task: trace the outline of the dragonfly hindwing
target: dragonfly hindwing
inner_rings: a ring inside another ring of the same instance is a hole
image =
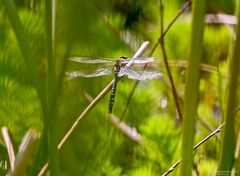
[[[101,68],[92,73],[85,73],[78,71],[67,72],[66,74],[71,78],[82,77],[88,78],[101,76],[108,75],[112,73],[113,69],[112,67],[107,67],[105,68]]]
[[[161,72],[153,70],[154,71],[146,71],[140,70],[142,71],[138,71],[131,69],[126,69],[124,75],[125,75],[130,79],[140,80],[153,79],[158,79],[164,76],[163,75]]]

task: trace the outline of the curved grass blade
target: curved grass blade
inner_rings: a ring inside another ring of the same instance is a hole
[[[236,106],[238,96],[238,87],[239,73],[240,59],[239,61],[240,55],[240,24],[238,23],[236,30],[236,39],[231,42],[233,42],[230,51],[230,56],[228,60],[228,66],[226,84],[226,89],[225,87],[226,93],[225,97],[224,110],[225,110],[223,118],[226,123],[223,134],[222,139],[222,141],[220,149],[220,157],[218,169],[218,173],[220,174],[227,173],[227,175],[234,175],[236,174],[232,173],[232,169],[234,162],[234,153],[236,140],[236,136],[235,132],[236,128],[236,122],[238,117],[234,113]],[[238,20],[239,22],[240,20],[240,5],[236,5],[236,12]],[[240,175],[237,172],[236,175]]]

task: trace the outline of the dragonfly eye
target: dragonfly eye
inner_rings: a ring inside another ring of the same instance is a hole
[[[123,56],[118,57],[121,59],[127,59],[127,57]]]

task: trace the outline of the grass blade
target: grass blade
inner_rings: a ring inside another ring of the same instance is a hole
[[[240,59],[240,27],[238,23],[236,35],[236,39],[233,43],[233,47],[232,52],[228,61],[228,69],[226,89],[226,93],[225,102],[226,102],[224,112],[224,119],[226,123],[223,135],[223,140],[221,144],[220,159],[218,171],[218,173],[222,173],[220,172],[226,173],[230,175],[233,164],[234,156],[235,141],[234,122],[234,117],[235,113],[234,112],[236,108],[236,101],[237,93],[238,79],[240,62],[239,57]],[[238,21],[240,17],[240,6],[238,6]]]
[[[57,94],[60,92],[56,90],[58,89],[57,84],[55,73],[55,66],[56,64],[54,58],[54,54],[55,48],[54,44],[55,32],[55,25],[56,1],[54,0],[51,1],[47,0],[45,2],[45,18],[47,46],[47,61],[48,65],[47,74],[47,108],[44,115],[45,120],[48,132],[48,143],[50,170],[50,174],[54,176],[56,176],[60,175],[59,156],[57,146],[58,141],[57,134],[58,133],[57,126],[57,101]]]
[[[199,72],[200,67],[200,63],[202,51],[202,45],[204,26],[205,1],[206,0],[194,0],[193,3],[193,13],[192,26],[190,46],[189,63],[187,70],[186,85],[185,89],[184,106],[183,126],[182,131],[182,155],[181,176],[192,175],[192,150],[194,139],[195,130],[194,129],[195,125],[195,121],[197,114],[198,94],[199,84],[200,70]]]

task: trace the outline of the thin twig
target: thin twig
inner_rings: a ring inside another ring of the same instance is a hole
[[[211,124],[210,125],[206,119],[199,115],[198,114],[197,118],[200,124],[202,124],[203,127],[209,131],[213,131],[214,129],[214,128]],[[219,143],[220,141],[220,136],[216,135],[216,139],[217,139]]]
[[[70,129],[66,134],[59,144],[58,147],[60,150],[66,141],[70,136],[76,128],[78,125],[81,119],[89,113],[102,98],[111,90],[111,87],[114,80],[112,80],[99,94],[88,106],[81,114],[77,119]],[[142,55],[149,45],[149,42],[144,42],[138,50],[133,57],[134,58],[138,57]]]
[[[188,64],[188,61],[184,60],[174,60],[170,59],[172,60],[168,60],[168,64],[171,68],[172,67],[187,68]],[[218,73],[218,68],[215,66],[214,66],[207,64],[201,63],[200,66],[201,71],[204,71],[216,74]],[[163,63],[159,62],[161,63],[155,62],[158,65],[156,66],[162,67],[163,65]],[[148,66],[151,66],[151,64],[148,64]],[[223,76],[222,74],[221,76]]]
[[[193,150],[197,149],[197,148],[209,139],[216,134],[220,132],[225,123],[222,124],[210,134],[198,143],[193,147]],[[182,159],[181,159],[177,161],[172,167],[167,170],[169,171],[167,171],[163,174],[161,175],[164,176],[165,176],[174,171],[174,169],[178,166]]]
[[[154,45],[150,52],[149,52],[148,56],[152,56],[160,42],[165,36],[171,27],[176,21],[180,16],[190,5],[192,1],[193,0],[190,0],[188,1],[184,4],[180,10],[168,25],[165,30],[160,36],[157,41]],[[133,94],[135,91],[135,90],[139,83],[139,81],[135,81],[135,82],[132,88],[130,94],[129,92],[129,96],[126,104],[122,115],[121,116],[121,120],[123,119],[126,113],[128,106],[129,105],[132,98]],[[143,69],[144,69],[148,66],[147,65],[146,63]]]
[[[31,130],[29,130],[25,135],[22,140],[21,144],[20,144],[18,153],[17,154],[13,170],[8,173],[7,175],[10,176],[16,176],[23,175],[26,173],[27,167],[30,163],[31,159],[32,158],[35,151],[36,151],[36,147],[40,137],[39,133],[35,131]]]
[[[193,149],[195,149],[199,147],[199,146],[205,142],[214,135],[220,132],[222,128],[225,124],[225,122],[222,124],[215,130],[205,138],[197,144],[195,145]]]
[[[174,171],[174,170],[179,164],[182,160],[181,158],[180,160],[179,160],[170,168],[168,168],[170,169],[161,176],[165,176]]]
[[[160,45],[162,50],[163,58],[167,72],[167,74],[169,78],[172,90],[172,92],[174,100],[179,117],[181,122],[182,122],[183,116],[182,118],[182,113],[181,111],[179,102],[178,97],[178,93],[177,93],[175,85],[173,79],[168,63],[168,59],[164,43],[164,38],[162,37],[160,37],[161,41],[160,39]],[[161,36],[165,35],[164,34],[164,23],[163,19],[165,18],[163,18],[164,12],[163,14],[164,10],[164,7],[162,1],[163,0],[159,0],[160,2],[160,21],[161,19],[160,24]]]
[[[143,143],[142,136],[137,132],[135,128],[132,128],[123,122],[118,118],[112,114],[111,115],[111,120],[113,124],[117,126],[117,128],[131,139],[137,143],[142,145]]]
[[[68,131],[62,139],[58,145],[58,149],[61,149],[67,140],[73,133],[78,126],[81,119],[87,115],[96,105],[111,89],[112,85],[114,80],[112,80],[98,95],[85,109],[81,114],[76,120]],[[143,43],[138,50],[134,55],[133,58],[135,58],[141,56],[145,51],[148,47],[149,46],[149,42],[147,41]],[[38,175],[40,176],[44,175],[48,168],[48,161],[43,167],[39,173]]]
[[[152,49],[149,54],[150,55],[152,55],[155,51],[157,47],[162,39],[162,37],[163,39],[171,27],[181,15],[188,7],[189,9],[190,4],[191,6],[192,0],[190,0],[186,2],[178,12],[172,20],[168,25],[163,33],[159,38],[158,40],[154,45]]]
[[[238,112],[240,109],[240,107],[237,107],[234,111],[234,113]]]
[[[9,135],[7,127],[2,127],[2,134],[7,150],[9,158],[11,169],[12,171],[14,168],[15,158],[15,154],[13,146],[11,140],[10,135]]]

